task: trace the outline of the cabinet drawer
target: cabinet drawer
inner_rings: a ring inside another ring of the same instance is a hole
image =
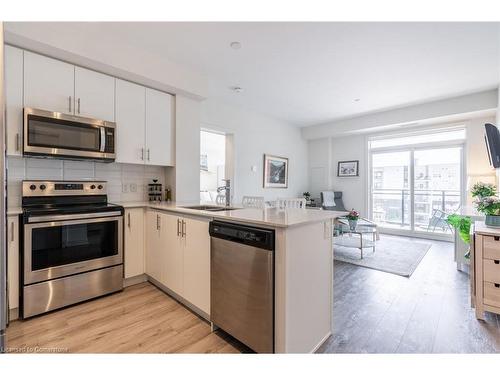
[[[500,260],[500,237],[488,236],[483,236],[483,257],[489,259],[493,259]]]
[[[483,259],[483,278],[485,282],[498,283],[500,283],[500,261],[498,260],[487,259]]]
[[[484,288],[483,286],[484,292],[483,291],[484,297],[484,304],[487,305],[498,307],[500,307],[500,283],[494,283],[484,282]]]

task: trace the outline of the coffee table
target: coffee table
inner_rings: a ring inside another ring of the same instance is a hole
[[[351,230],[348,225],[343,228],[340,235],[334,238],[334,244],[346,247],[359,248],[361,255],[361,259],[363,259],[363,249],[368,248],[373,248],[373,252],[375,252],[376,242],[376,235],[377,229],[371,226],[360,225],[358,224],[355,230]]]

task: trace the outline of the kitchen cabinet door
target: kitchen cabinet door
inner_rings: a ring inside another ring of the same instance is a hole
[[[6,122],[7,155],[22,155],[23,116],[23,50],[7,45],[5,47],[5,92]]]
[[[165,264],[165,252],[162,251],[162,247],[160,234],[161,220],[159,212],[151,211],[147,211],[146,218],[146,274],[159,282],[162,282]]]
[[[124,247],[125,278],[133,277],[144,274],[145,270],[144,232],[144,210],[141,208],[134,208],[125,210],[125,249]]]
[[[9,216],[7,222],[8,225],[7,230],[7,235],[8,261],[7,259],[8,267],[8,283],[9,309],[14,309],[19,307],[19,228],[18,223],[19,221],[17,216]]]
[[[116,78],[116,99],[115,103],[116,109],[116,162],[135,164],[144,164],[145,154],[145,87],[122,80]]]
[[[75,67],[70,64],[26,51],[24,53],[24,106],[69,114],[74,114],[74,77]]]
[[[162,226],[161,230],[162,234],[162,245],[164,248],[166,256],[165,264],[166,264],[163,284],[178,295],[183,296],[183,251],[180,240],[181,238],[180,234],[182,224],[181,222],[182,218],[168,214],[162,214]]]
[[[183,239],[184,244],[183,249],[183,297],[191,303],[206,313],[210,315],[210,246],[209,223],[206,219],[185,219],[185,231]]]
[[[174,141],[173,132],[173,106],[174,104],[172,95],[155,90],[146,88],[146,118],[145,122],[146,136],[146,163],[151,165],[168,166],[174,165],[173,160]]]
[[[115,103],[115,78],[107,75],[79,67],[75,67],[75,114],[81,116],[95,118],[108,121],[114,121]]]

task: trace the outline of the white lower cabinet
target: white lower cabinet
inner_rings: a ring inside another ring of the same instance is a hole
[[[185,219],[185,232],[183,240],[183,297],[209,315],[210,310],[210,249],[209,222],[205,220],[191,219]]]
[[[146,216],[146,273],[158,282],[162,282],[165,271],[166,258],[165,250],[166,246],[162,246],[160,238],[161,219],[160,215],[163,215],[157,211],[148,210]]]
[[[210,239],[208,229],[209,219],[201,219],[189,218],[151,210],[147,214],[146,233],[147,239],[146,260],[146,273],[172,291],[208,315],[210,311]]]
[[[17,216],[9,216],[7,221],[8,223],[7,232],[8,266],[8,287],[9,305],[9,309],[15,309],[19,307],[19,221]]]
[[[145,273],[145,252],[144,243],[145,239],[144,232],[144,208],[131,208],[125,210],[124,251],[124,258],[125,278],[128,278],[141,275]]]

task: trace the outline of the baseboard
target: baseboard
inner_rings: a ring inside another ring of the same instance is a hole
[[[140,275],[124,279],[123,284],[124,288],[134,285],[149,281],[148,280],[148,276],[145,274],[141,274],[143,275]]]
[[[320,341],[310,352],[311,353],[315,353],[332,334],[331,332],[327,332],[329,333],[321,340]]]
[[[171,290],[155,279],[150,276],[147,276],[149,282],[168,295],[173,298],[186,307],[194,313],[202,318],[208,322],[211,323],[209,314],[206,313],[195,306],[176,293]]]

